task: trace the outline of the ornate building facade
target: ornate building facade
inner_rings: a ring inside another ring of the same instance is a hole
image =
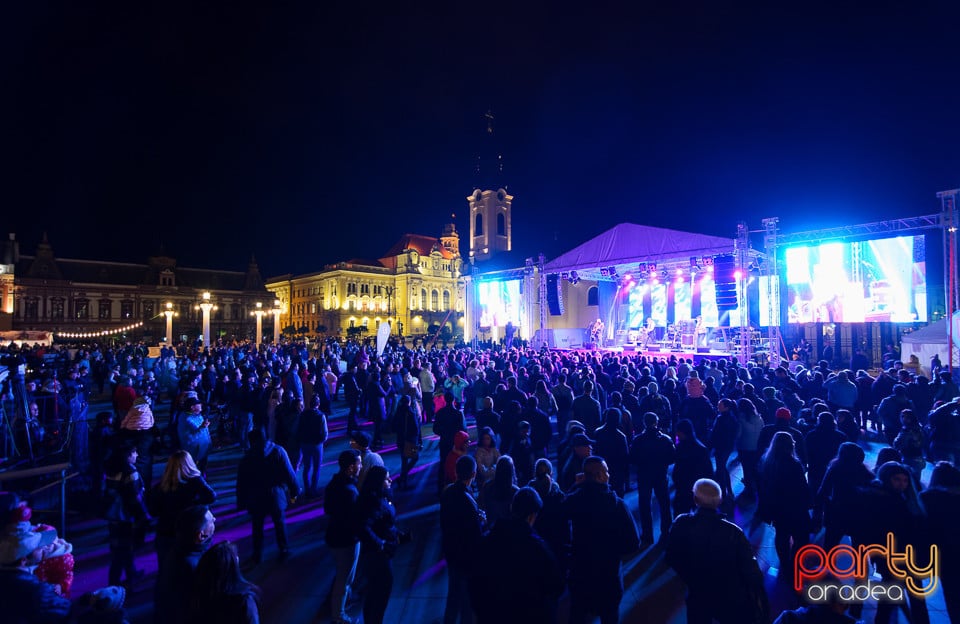
[[[201,335],[201,312],[197,307],[204,292],[210,293],[210,301],[215,307],[211,313],[211,340],[221,338],[226,340],[254,338],[256,321],[251,314],[258,309],[272,310],[275,298],[265,289],[256,261],[252,258],[245,272],[201,269],[178,266],[176,259],[162,254],[150,257],[142,264],[56,258],[45,235],[34,255],[21,255],[16,237],[11,235],[0,250],[2,313],[11,329],[20,331],[41,330],[65,337],[97,335],[158,342],[165,337],[166,309],[174,311],[173,332],[175,340],[192,340]],[[272,316],[267,314],[265,323],[272,329]]]
[[[381,323],[390,322],[392,334],[414,336],[429,334],[442,328],[445,335],[458,336],[463,335],[464,285],[458,233],[454,224],[447,224],[439,237],[405,234],[377,260],[354,259],[328,265],[321,271],[299,275],[282,275],[267,280],[266,287],[283,305],[281,325],[303,333],[346,337],[352,331],[362,335],[375,335]]]

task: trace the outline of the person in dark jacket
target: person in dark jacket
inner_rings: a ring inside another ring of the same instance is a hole
[[[938,462],[933,469],[928,488],[920,493],[920,499],[927,513],[924,531],[929,542],[937,545],[940,552],[940,579],[943,590],[943,595],[950,621],[960,623],[960,533],[956,529],[956,521],[960,516],[960,470],[947,462]]]
[[[111,558],[109,570],[109,584],[118,586],[124,573],[129,584],[142,577],[143,572],[135,569],[134,553],[138,543],[141,544],[146,526],[149,519],[143,498],[144,486],[135,465],[137,458],[137,448],[130,441],[121,441],[105,463],[105,475],[103,500],[104,518],[108,523],[109,539]]]
[[[305,493],[309,497],[319,497],[319,479],[323,458],[323,446],[328,437],[328,426],[326,416],[320,409],[321,397],[314,393],[310,400],[310,408],[300,414],[296,437],[299,442],[303,465],[303,480]]]
[[[509,517],[501,519],[481,541],[482,556],[475,580],[471,585],[471,603],[476,606],[477,624],[526,624],[534,622],[551,622],[556,620],[556,604],[564,589],[564,581],[559,564],[548,546],[533,528],[544,504],[534,488],[524,487],[517,492],[511,504]]]
[[[857,495],[859,488],[867,487],[873,479],[873,473],[864,465],[865,453],[861,447],[852,442],[844,442],[838,451],[837,456],[828,467],[816,497],[817,503],[824,508],[824,525],[825,529],[824,548],[829,549],[838,544],[843,536],[853,534],[856,515]]]
[[[453,393],[448,391],[444,395],[445,406],[436,412],[433,427],[433,433],[439,436],[439,445],[438,486],[442,489],[445,484],[445,465],[447,454],[453,449],[454,438],[459,431],[467,431],[466,419],[462,411],[455,407],[455,399]]]
[[[817,426],[807,434],[804,440],[807,456],[807,466],[809,486],[814,493],[819,489],[828,465],[832,459],[836,456],[841,444],[848,441],[845,435],[837,430],[834,416],[829,412],[822,412],[817,418]]]
[[[764,624],[769,621],[767,600],[763,585],[763,576],[748,540],[738,526],[724,519],[718,510],[722,502],[720,485],[709,479],[700,479],[694,484],[692,496],[696,506],[696,511],[679,515],[671,528],[666,547],[666,560],[687,586],[687,624],[708,624],[715,619],[724,624]]]
[[[877,478],[869,487],[860,489],[856,508],[859,515],[852,538],[854,545],[886,544],[887,534],[892,533],[897,545],[913,545],[918,554],[924,553],[927,540],[924,531],[926,523],[926,513],[914,487],[913,476],[909,468],[899,462],[892,461],[882,464],[877,471]],[[924,624],[929,622],[925,600],[909,594],[910,621],[916,624]],[[880,600],[877,605],[876,623],[886,623],[893,621],[898,604]],[[887,557],[873,556],[872,560],[884,583],[897,582],[887,565]],[[850,612],[858,618],[862,610],[862,604],[856,604]]]
[[[378,374],[371,373],[363,392],[364,400],[367,409],[366,416],[372,421],[374,428],[372,448],[376,450],[380,449],[383,444],[383,429],[387,414],[387,392]]]
[[[158,562],[158,570],[162,570],[167,553],[172,549],[175,543],[175,527],[178,516],[186,509],[198,505],[211,505],[216,499],[216,494],[204,479],[189,453],[184,450],[174,451],[168,460],[162,477],[158,485],[151,490],[147,498],[148,510],[157,521],[155,542]]]
[[[608,408],[605,413],[605,424],[597,428],[595,434],[595,453],[606,460],[610,473],[610,488],[622,498],[625,494],[629,480],[629,450],[627,438],[620,429],[621,419],[621,411],[615,408]]]
[[[522,418],[530,423],[531,428],[530,435],[531,446],[534,454],[534,459],[538,459],[543,457],[547,457],[549,444],[553,436],[553,431],[549,416],[539,406],[539,401],[536,395],[531,395],[527,400],[526,410],[522,414]]]
[[[393,585],[392,559],[400,540],[400,533],[396,526],[396,512],[390,496],[391,482],[386,467],[376,466],[371,468],[359,493],[357,504],[357,526],[360,532],[361,550],[364,572],[368,581],[367,589],[363,602],[363,622],[373,624],[382,624]]]
[[[730,399],[723,398],[718,402],[717,415],[709,440],[716,461],[715,477],[722,489],[723,497],[733,501],[733,493],[730,473],[727,466],[730,457],[735,450],[740,431],[740,423],[737,417],[735,402]]]
[[[901,429],[900,414],[905,409],[916,410],[913,402],[908,398],[906,385],[896,383],[892,388],[892,394],[880,401],[877,411],[878,419],[882,427],[882,432],[888,444],[892,445],[895,438]]]
[[[553,479],[553,468],[551,463],[548,459],[542,458],[536,462],[535,471],[535,477],[528,485],[536,490],[543,503],[543,507],[539,513],[534,525],[537,534],[545,540],[561,568],[566,572],[570,550],[571,532],[569,521],[563,513],[562,504],[565,498],[558,485]]]
[[[236,546],[230,542],[220,542],[202,555],[196,567],[193,597],[188,624],[259,624],[260,618],[259,589],[244,578],[241,572]]]
[[[603,624],[619,622],[619,608],[623,593],[623,583],[621,571],[621,558],[639,549],[639,538],[633,518],[623,501],[609,487],[609,471],[603,459],[592,455],[584,461],[583,476],[563,503],[563,508],[572,525],[572,547],[570,571],[571,624],[584,624],[591,614],[599,616]]]
[[[673,504],[673,509],[676,515],[690,511],[693,506],[693,484],[700,479],[710,479],[714,473],[714,468],[710,460],[709,451],[697,438],[692,423],[688,420],[680,420],[677,425],[677,441],[672,478],[675,489]]]
[[[676,450],[673,441],[670,437],[659,430],[659,419],[655,413],[647,412],[644,416],[644,431],[636,437],[630,450],[630,462],[635,468],[637,475],[638,501],[641,527],[641,544],[645,545],[654,544],[651,493],[656,497],[659,508],[661,538],[665,538],[672,523],[667,476],[669,466],[673,463]]]
[[[248,434],[250,449],[240,461],[237,478],[237,505],[239,509],[249,511],[252,521],[253,543],[252,565],[259,565],[262,560],[265,518],[269,515],[273,520],[281,561],[290,556],[285,523],[285,511],[290,499],[295,499],[300,493],[295,473],[285,450],[265,439],[262,429],[254,429]]]
[[[397,437],[397,447],[401,457],[401,470],[400,477],[397,481],[398,487],[403,490],[408,488],[408,475],[417,462],[422,446],[422,436],[419,415],[413,410],[410,396],[404,395],[399,398],[398,405],[394,418],[393,427]]]
[[[458,459],[456,467],[457,481],[446,488],[441,496],[440,511],[441,546],[448,567],[448,586],[443,624],[469,624],[472,620],[472,609],[469,592],[470,575],[477,559],[484,528],[485,518],[468,490],[476,475],[476,463],[472,456],[464,455]]]
[[[583,382],[583,393],[575,398],[572,405],[572,415],[573,419],[583,423],[587,435],[592,434],[597,427],[601,424],[601,405],[592,395],[594,388],[594,383],[588,380]]]
[[[808,543],[811,523],[809,513],[811,499],[802,463],[796,456],[794,438],[787,432],[781,431],[776,433],[762,461],[760,471],[757,514],[760,519],[773,525],[775,529],[775,547],[779,561],[779,573],[782,579],[792,579],[794,556],[795,551]]]
[[[331,621],[337,624],[350,621],[346,613],[346,601],[350,586],[354,579],[360,551],[359,533],[356,528],[358,490],[357,483],[362,464],[359,451],[352,448],[341,452],[338,458],[339,471],[335,474],[324,490],[324,511],[328,521],[326,536],[326,543],[335,563],[335,576],[331,594]]]
[[[351,364],[348,369],[339,379],[337,385],[337,389],[343,388],[343,394],[349,409],[347,417],[347,423],[348,433],[359,430],[359,426],[357,421],[358,409],[360,403],[361,391],[358,381],[356,364]]]
[[[162,566],[158,571],[154,600],[154,623],[165,624],[169,622],[185,622],[191,605],[194,588],[195,571],[202,555],[210,548],[215,530],[215,518],[207,505],[195,505],[185,509],[178,514],[175,523],[175,537],[173,547],[165,552],[165,558]]]
[[[589,457],[593,455],[593,448],[596,443],[581,432],[572,436],[570,444],[572,451],[563,466],[559,475],[558,484],[563,492],[568,492],[575,485],[578,475],[582,472],[584,461]]]

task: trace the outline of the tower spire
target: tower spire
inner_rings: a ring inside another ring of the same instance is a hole
[[[494,130],[495,118],[491,107],[483,116],[486,123],[486,129],[479,142],[478,151],[476,155],[474,189],[487,190],[494,190],[507,187],[502,180],[503,168],[503,156],[498,147]]]

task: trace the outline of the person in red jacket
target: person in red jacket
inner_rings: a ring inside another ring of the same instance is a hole
[[[456,470],[456,464],[458,459],[468,453],[470,443],[469,434],[465,431],[460,430],[454,436],[454,445],[452,449],[446,456],[444,467],[444,479],[447,484],[457,481]]]

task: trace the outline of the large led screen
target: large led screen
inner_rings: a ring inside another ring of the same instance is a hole
[[[923,236],[902,236],[877,240],[850,242],[838,242],[792,247],[785,249],[787,297],[787,318],[789,323],[830,322],[927,322],[926,274]]]
[[[480,309],[480,327],[504,327],[509,321],[516,327],[521,327],[521,316],[520,309],[521,305],[520,286],[520,280],[512,280],[508,281],[484,281],[477,284]]]

